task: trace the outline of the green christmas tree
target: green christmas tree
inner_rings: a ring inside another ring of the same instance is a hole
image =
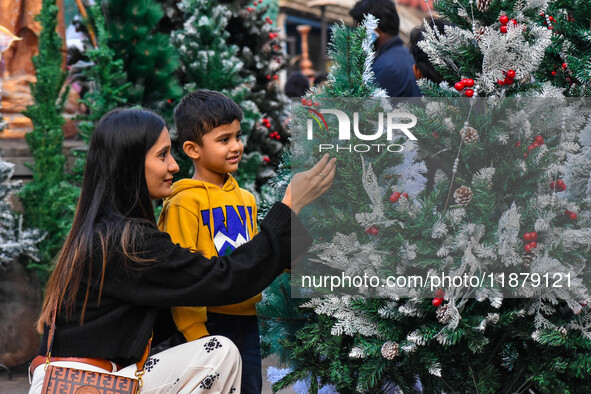
[[[62,152],[63,138],[62,126],[65,122],[61,115],[68,92],[68,87],[64,88],[66,73],[62,67],[63,58],[61,54],[62,41],[56,31],[58,7],[50,0],[44,0],[42,4],[42,12],[35,18],[41,23],[42,29],[39,40],[39,54],[33,58],[37,82],[31,84],[31,92],[35,103],[28,107],[25,113],[33,122],[33,131],[25,135],[35,163],[31,168],[33,172],[33,180],[25,185],[19,195],[24,207],[25,226],[39,228],[47,234],[46,238],[40,243],[39,248],[41,257],[39,263],[32,263],[33,267],[39,270],[42,280],[51,269],[52,261],[62,244],[70,228],[78,196],[79,190],[65,180],[64,169],[66,159]]]
[[[5,161],[0,158],[0,217],[2,217],[2,221],[0,221],[0,270],[8,265],[13,263],[20,258],[26,257],[30,260],[35,261],[39,261],[39,252],[37,246],[43,237],[43,233],[36,229],[23,229],[23,223],[22,216],[15,214],[7,201],[8,196],[21,188],[22,186],[21,182],[12,182],[10,179],[14,172],[14,164]]]
[[[363,288],[364,293],[311,299],[305,306],[316,313],[290,344],[293,371],[273,386],[279,390],[299,381],[307,381],[311,392],[324,385],[332,385],[340,392],[384,392],[396,386],[406,392],[414,392],[418,381],[424,392],[584,392],[591,378],[587,366],[591,360],[588,297],[584,285],[590,283],[584,265],[590,260],[591,208],[588,196],[567,193],[571,185],[565,181],[579,164],[588,162],[588,136],[582,132],[590,117],[585,101],[563,101],[562,90],[533,79],[551,42],[551,33],[535,21],[547,1],[441,1],[437,3],[438,11],[455,23],[441,35],[426,27],[425,40],[420,44],[445,79],[439,86],[425,80],[418,81],[424,92],[435,97],[483,97],[479,99],[434,100],[407,104],[406,109],[424,121],[413,128],[419,148],[405,155],[403,163],[385,165],[377,155],[356,155],[357,161],[339,158],[339,176],[328,196],[307,219],[318,236],[320,230],[337,235],[317,243],[311,251],[311,259],[328,265],[334,273],[353,275],[355,268],[371,269],[380,277],[417,274],[418,270],[473,275],[503,269],[508,273],[571,272],[577,288],[557,289],[542,294],[532,290],[526,298],[515,298],[517,289],[502,294],[498,276],[490,286],[468,290],[449,286],[433,289],[432,294],[406,293],[403,297],[379,288]],[[370,46],[364,44],[371,22],[351,33],[334,34],[334,64],[326,91],[313,91],[309,98],[315,108],[340,102],[324,98],[379,96],[370,89],[352,95],[359,86],[371,86],[371,77],[363,72],[372,59]],[[323,143],[336,144],[335,135],[314,134]],[[367,54],[355,62],[349,48],[362,49]],[[436,168],[426,168],[423,161],[434,156],[440,160]],[[364,191],[360,200],[350,199],[360,189]],[[428,189],[424,183],[434,173],[433,184]],[[516,22],[501,17],[510,13]]]
[[[551,81],[553,85],[565,89],[565,96],[591,96],[591,3],[582,0],[574,1],[556,0],[550,2],[547,8],[539,14],[538,21],[545,27],[553,32],[552,39],[552,45],[547,49],[545,57],[536,76],[540,81]]]
[[[154,0],[112,1],[107,2],[105,18],[110,37],[109,46],[115,51],[115,58],[123,60],[127,79],[131,84],[125,95],[128,103],[138,104],[152,108],[167,118],[171,115],[174,101],[178,99],[182,93],[175,74],[179,64],[177,52],[170,42],[169,36],[156,30],[157,26],[164,14],[161,5]]]
[[[123,69],[123,61],[115,58],[115,53],[108,45],[108,33],[105,27],[105,23],[101,8],[98,6],[94,6],[89,9],[89,17],[85,24],[96,33],[98,46],[94,47],[88,42],[89,47],[85,52],[86,61],[83,68],[78,69],[79,77],[89,85],[89,90],[80,102],[85,104],[87,108],[87,113],[81,116],[78,126],[81,136],[88,146],[89,142],[96,124],[103,115],[110,110],[126,103],[125,92],[131,86],[130,82],[125,83],[126,75]],[[74,171],[75,180],[81,183],[86,159],[86,150],[77,150],[78,157]]]

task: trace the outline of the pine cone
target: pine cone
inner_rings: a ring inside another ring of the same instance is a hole
[[[399,353],[399,346],[396,342],[388,341],[383,344],[381,351],[382,355],[385,359],[390,360],[394,359]]]
[[[479,140],[479,136],[478,132],[473,128],[468,126],[464,127],[461,131],[461,135],[464,142],[469,143],[473,143]]]
[[[476,4],[477,8],[480,12],[486,12],[489,8],[492,0],[476,0]]]
[[[470,187],[462,186],[461,187],[457,189],[454,193],[455,202],[458,204],[465,205],[469,203],[472,199],[473,195],[473,193]]]
[[[474,36],[476,41],[480,41],[482,38],[484,34],[486,34],[489,28],[485,26],[481,26],[481,27],[477,29],[474,33]]]
[[[447,304],[442,304],[444,305],[439,306],[436,312],[436,316],[439,322],[443,324],[447,324],[450,321],[451,317],[451,311]]]
[[[562,326],[558,329],[558,330],[562,336],[566,336],[568,332],[567,329]]]
[[[531,267],[531,264],[534,259],[535,259],[536,255],[533,251],[529,251],[531,252],[526,252],[523,257],[524,261],[524,267],[528,269]]]

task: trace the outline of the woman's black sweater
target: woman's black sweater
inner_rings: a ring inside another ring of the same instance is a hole
[[[151,262],[131,263],[120,253],[110,251],[106,269],[102,294],[98,303],[98,292],[102,267],[102,254],[99,248],[94,251],[92,262],[93,277],[83,323],[80,325],[80,314],[86,293],[86,283],[81,284],[74,313],[66,318],[63,307],[56,320],[56,327],[52,350],[52,356],[69,357],[91,357],[108,359],[122,365],[128,365],[140,359],[150,336],[154,330],[154,343],[167,338],[175,329],[170,312],[170,306],[207,306],[226,305],[241,302],[259,293],[275,279],[284,269],[289,268],[292,256],[296,257],[304,253],[311,243],[311,238],[299,220],[286,205],[277,202],[260,224],[261,231],[252,240],[237,248],[231,255],[209,259],[174,244],[168,235],[148,225],[142,226],[143,235],[135,248],[143,259],[151,259]],[[46,325],[39,354],[46,355],[48,329]]]

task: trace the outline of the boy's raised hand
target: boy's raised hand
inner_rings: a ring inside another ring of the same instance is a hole
[[[336,158],[329,159],[329,155],[325,154],[315,166],[309,170],[295,174],[291,182],[287,188],[282,202],[290,207],[298,215],[302,208],[311,203],[329,189],[332,185],[336,169]]]

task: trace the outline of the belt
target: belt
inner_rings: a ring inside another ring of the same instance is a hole
[[[113,372],[117,371],[115,364],[108,360],[99,358],[90,358],[68,357],[50,357],[50,362],[58,362],[62,361],[82,363],[94,366],[108,371],[109,372]],[[42,355],[39,355],[32,360],[30,368],[32,374],[38,366],[46,363],[47,357]]]

